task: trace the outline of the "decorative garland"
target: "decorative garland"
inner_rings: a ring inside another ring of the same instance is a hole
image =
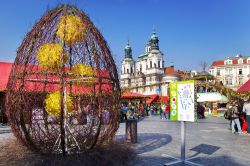
[[[69,44],[70,45],[72,45],[82,40],[82,39],[85,34],[86,27],[85,26],[79,17],[76,16],[71,14],[69,14],[65,16],[61,16],[58,26],[58,29],[57,34],[60,40],[65,42]]]
[[[60,116],[61,110],[60,104],[61,106],[60,99],[60,92],[58,91],[51,93],[46,96],[45,103],[45,108],[48,114],[51,115],[56,116]],[[66,101],[67,109],[68,113],[74,112],[73,111],[74,108],[73,101],[72,97],[68,94],[66,95],[67,103]]]
[[[80,64],[75,65],[72,69],[71,72],[75,74],[82,75],[80,76],[84,77],[74,82],[74,85],[78,86],[82,86],[82,85],[86,86],[90,86],[94,84],[96,80],[96,79],[92,77],[97,75],[96,74],[96,73],[91,66]]]
[[[59,44],[54,44],[46,43],[39,48],[37,52],[37,58],[40,66],[41,66],[46,69],[58,69],[56,68],[60,67],[61,57],[63,54],[62,63],[65,64],[67,60],[67,55],[63,50],[62,46]]]

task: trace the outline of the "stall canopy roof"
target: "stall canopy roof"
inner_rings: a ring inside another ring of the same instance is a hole
[[[0,62],[0,91],[2,91],[6,90],[7,85],[10,72],[11,72],[12,64],[13,63],[4,62]]]
[[[238,89],[237,92],[241,93],[248,92],[250,91],[250,79]]]
[[[31,81],[34,80],[41,80],[46,79],[49,81],[56,81],[60,79],[55,75],[50,75],[46,77],[44,75],[36,74],[38,75],[32,74],[27,76],[26,77],[27,81],[25,82],[24,87],[25,91],[31,92],[29,91],[43,92],[44,90],[47,92],[56,91],[60,89],[60,85],[58,84],[47,83],[45,89],[44,88],[44,83],[40,81],[41,82]],[[4,62],[0,62],[0,91],[4,91],[7,89],[7,85],[9,77],[13,63]],[[71,88],[71,91],[76,94],[79,93],[89,94],[93,93],[93,86],[88,86],[84,87],[80,86],[74,86],[74,84]],[[101,87],[101,91],[104,92],[108,93],[112,91],[112,86],[109,84],[107,79],[103,79],[102,82]],[[38,72],[42,69],[38,66],[34,66],[30,65],[30,70],[34,72]],[[100,75],[107,77],[109,77],[108,72],[104,70],[98,70],[100,71],[95,71],[100,73]],[[99,89],[99,85],[97,84],[96,83],[95,88],[95,89]],[[70,86],[66,87],[68,91],[70,90]],[[96,78],[96,82],[98,82],[98,78]]]
[[[147,96],[137,93],[129,92],[123,92],[121,98],[124,99],[133,99],[146,98]]]
[[[209,92],[207,93],[197,93],[197,102],[213,102],[224,103],[228,102],[228,98],[225,96],[217,92]]]
[[[165,103],[169,100],[168,96],[160,96],[157,94],[153,94],[155,95],[147,95],[151,98],[147,99],[146,103],[149,104],[156,102],[161,102]]]

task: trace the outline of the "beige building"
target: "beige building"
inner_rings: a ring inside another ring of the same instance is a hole
[[[171,67],[167,68],[164,67],[164,62],[163,58],[164,54],[160,50],[159,45],[159,41],[155,31],[153,33],[150,39],[147,43],[145,47],[145,53],[139,55],[137,60],[134,60],[132,56],[132,49],[129,43],[125,46],[125,56],[122,62],[121,76],[120,79],[121,88],[126,89],[132,92],[143,94],[145,95],[160,94],[164,96],[168,96],[167,95],[168,86],[169,82],[180,80],[180,77],[174,71],[172,64]]]
[[[234,57],[229,57],[223,60],[218,60],[213,62],[209,69],[210,74],[214,76],[217,80],[222,82],[223,84],[232,89],[236,90],[250,78],[250,56],[243,56],[239,54]]]

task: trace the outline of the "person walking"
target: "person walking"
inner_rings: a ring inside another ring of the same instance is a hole
[[[164,114],[166,119],[170,119],[170,101],[168,101],[167,104],[166,109],[165,107]]]
[[[126,122],[127,118],[127,114],[126,116],[127,108],[125,104],[122,104],[121,111],[121,121],[122,123],[125,119]]]
[[[242,113],[243,111],[246,115],[247,129],[247,133],[250,134],[250,97],[247,102],[244,103]]]
[[[239,116],[238,107],[236,103],[234,101],[231,106],[229,108],[231,112],[231,117],[232,123],[231,130],[232,128],[232,133],[236,133],[235,129],[234,125],[235,127],[235,123],[237,126],[238,134],[242,134],[241,125],[240,126]]]
[[[165,108],[166,110],[166,106],[163,102],[161,105],[160,112],[160,118],[163,119],[164,119],[165,114],[164,116],[164,114]]]

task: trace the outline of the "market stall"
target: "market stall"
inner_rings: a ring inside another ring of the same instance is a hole
[[[222,116],[223,116],[224,113],[226,109],[225,104],[226,103],[228,102],[228,98],[225,96],[217,92],[208,92],[206,93],[197,93],[197,102],[201,103],[205,103],[207,107],[208,106],[206,110],[205,111],[205,115]],[[224,102],[224,107],[220,107],[219,105],[223,104]]]

